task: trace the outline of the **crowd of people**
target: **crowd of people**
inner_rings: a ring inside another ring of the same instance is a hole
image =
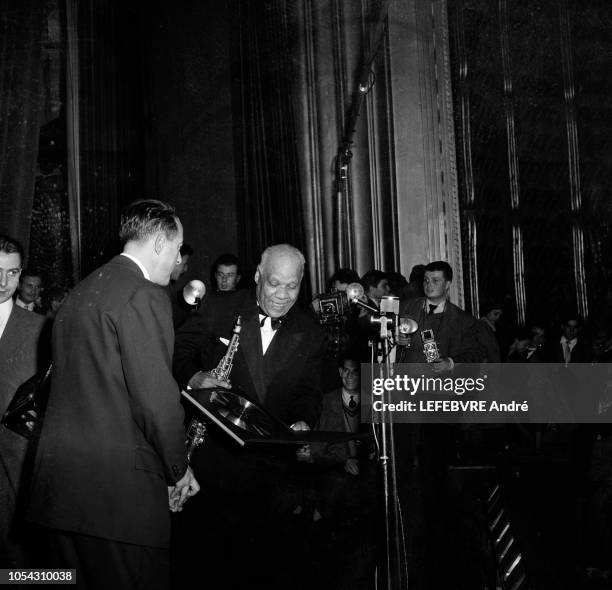
[[[189,580],[189,560],[205,554],[208,568],[232,572],[232,587],[287,587],[294,573],[290,568],[270,564],[295,562],[292,522],[297,518],[313,523],[354,523],[354,507],[361,506],[361,534],[374,535],[374,511],[362,509],[377,502],[377,454],[359,417],[361,391],[359,365],[376,357],[377,325],[371,319],[390,295],[397,298],[399,316],[411,317],[419,327],[407,343],[397,339],[396,362],[427,362],[427,333],[435,334],[434,373],[447,374],[459,363],[541,362],[566,363],[609,362],[612,347],[609,326],[586,326],[576,313],[566,313],[557,329],[543,324],[512,330],[504,323],[505,305],[491,301],[479,320],[448,300],[454,270],[443,260],[415,266],[409,277],[374,269],[360,276],[353,269],[339,268],[330,279],[328,292],[316,297],[308,309],[297,304],[306,262],[300,250],[288,244],[271,245],[262,253],[254,277],[254,288],[240,288],[245,276],[240,260],[233,254],[220,255],[211,268],[211,291],[196,305],[183,301],[181,279],[195,250],[183,241],[183,227],[173,207],[160,201],[146,200],[130,204],[121,217],[122,253],[90,274],[70,291],[44,286],[42,274],[24,268],[24,251],[17,240],[0,235],[0,414],[6,411],[19,385],[53,361],[50,392],[39,436],[29,439],[1,426],[0,488],[7,502],[0,503],[0,566],[76,568],[78,585],[85,588],[168,588],[171,575],[175,583]],[[185,425],[194,408],[181,403],[180,390],[212,389],[231,391],[256,405],[301,438],[299,444],[265,443],[241,446],[221,429],[209,426],[205,443],[188,463],[185,451]],[[453,442],[448,432],[425,428],[406,437],[408,466],[420,462],[433,489]],[[228,359],[227,343],[240,317],[239,346]],[[347,433],[344,441],[303,434],[312,431]],[[345,292],[361,286],[360,304],[350,305]],[[231,368],[223,374],[216,370],[223,361]],[[596,446],[600,463],[605,443]],[[321,303],[333,301],[332,312]],[[232,567],[241,558],[244,567]]]

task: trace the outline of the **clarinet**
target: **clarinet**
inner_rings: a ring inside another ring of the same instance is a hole
[[[211,376],[219,380],[223,380],[229,382],[229,377],[233,364],[233,358],[239,346],[239,336],[241,329],[241,316],[237,316],[232,332],[232,336],[225,354],[214,369],[210,371]],[[186,439],[187,461],[191,463],[191,457],[195,449],[205,441],[206,429],[205,423],[197,418],[193,418],[188,427],[186,433]]]

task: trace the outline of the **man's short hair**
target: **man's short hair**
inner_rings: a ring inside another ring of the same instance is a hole
[[[214,274],[220,265],[229,266],[237,266],[237,274],[240,275],[241,273],[241,266],[239,258],[233,254],[229,253],[224,253],[215,260],[212,267]]]
[[[425,266],[425,272],[429,272],[442,271],[444,278],[448,281],[452,281],[453,277],[453,272],[452,268],[448,262],[444,261],[435,261],[431,262]]]
[[[369,287],[375,287],[383,280],[387,278],[387,274],[379,270],[372,269],[367,272],[361,277],[361,281],[364,286]]]
[[[187,256],[191,256],[194,254],[194,250],[192,246],[191,245],[187,243],[183,243],[180,248],[179,252],[181,257]]]
[[[24,280],[27,277],[36,277],[40,278],[41,282],[43,281],[43,273],[40,271],[36,269],[29,267],[31,268],[25,268],[21,271],[20,278],[20,282]]]
[[[260,271],[266,266],[269,258],[274,255],[281,254],[287,254],[296,258],[300,264],[302,274],[303,273],[305,264],[305,259],[301,251],[293,246],[285,243],[286,244],[278,244],[270,246],[263,251],[258,267]]]
[[[386,273],[390,288],[392,292],[396,290],[400,290],[408,285],[408,281],[406,280],[405,276],[398,272],[394,271],[392,272]]]
[[[24,251],[22,246],[19,241],[10,237],[6,235],[0,234],[0,252],[4,252],[6,254],[11,254],[15,253],[19,255],[22,264],[24,260]]]
[[[577,327],[582,327],[583,319],[581,315],[576,311],[572,309],[566,309],[562,311],[560,318],[561,320],[561,325],[567,325],[569,321],[575,320]]]
[[[357,358],[356,354],[347,353],[339,356],[337,362],[339,368],[343,368],[345,363],[345,362],[349,361],[350,362],[354,362],[359,368],[360,362]]]
[[[520,341],[531,340],[533,336],[531,329],[527,327],[517,327],[513,335],[516,340]]]
[[[356,271],[349,268],[341,268],[336,270],[330,279],[330,284],[333,286],[334,281],[338,281],[341,283],[346,283],[348,284],[358,282],[360,281],[359,276]]]
[[[415,282],[422,283],[424,276],[425,269],[425,265],[421,264],[417,264],[412,267],[409,277],[409,282]]]
[[[493,300],[489,300],[484,303],[481,307],[481,313],[485,315],[493,310],[497,310],[504,311],[504,306],[501,301]]]
[[[145,240],[159,232],[163,232],[169,240],[174,239],[178,232],[178,225],[174,207],[164,202],[152,199],[139,200],[132,203],[123,211],[121,218],[121,225],[119,235],[122,247],[128,242]]]

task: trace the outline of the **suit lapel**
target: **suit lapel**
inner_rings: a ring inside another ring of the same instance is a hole
[[[300,331],[296,328],[292,330],[293,326],[281,325],[271,342],[266,352],[264,360],[266,385],[270,385],[278,371],[279,367],[284,367],[291,366],[292,362],[291,360],[296,354],[303,340],[304,332]]]
[[[16,306],[15,304],[8,318],[4,331],[0,340],[0,358],[7,359],[13,356],[18,348],[23,336],[23,328],[19,329],[21,323],[16,312]],[[30,314],[34,312],[26,312]]]
[[[264,375],[263,358],[258,314],[253,314],[250,318],[246,319],[240,334],[240,347],[250,373],[253,384],[260,402],[264,402],[266,390]]]

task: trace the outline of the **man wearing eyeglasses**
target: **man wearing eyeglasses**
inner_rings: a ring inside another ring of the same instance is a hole
[[[45,321],[44,316],[26,311],[15,304],[13,297],[19,283],[23,260],[23,248],[16,240],[4,235],[0,235],[0,415],[4,414],[18,387],[42,368],[44,360],[40,350],[41,335]],[[21,521],[16,519],[17,507],[20,501],[20,485],[26,459],[27,439],[4,427],[0,427],[0,516],[0,568],[24,567],[23,549],[19,540]]]

